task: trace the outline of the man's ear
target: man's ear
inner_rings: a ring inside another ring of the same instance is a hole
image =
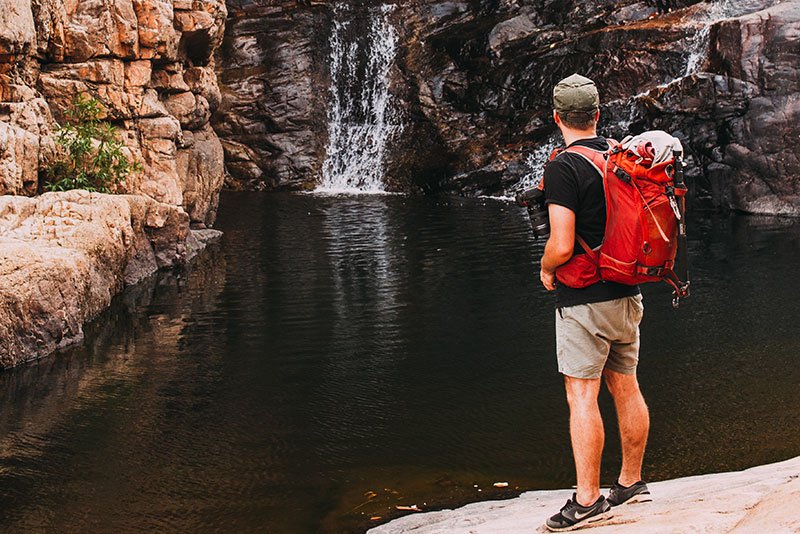
[[[555,123],[560,126],[561,124],[560,118],[559,117],[557,111],[554,110],[553,113],[553,118]]]
[[[599,108],[595,113],[594,120],[595,122],[599,122],[600,114]]]

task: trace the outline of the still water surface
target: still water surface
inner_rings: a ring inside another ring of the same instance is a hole
[[[125,292],[88,330],[85,345],[0,375],[0,532],[178,531],[357,532],[369,527],[371,516],[394,517],[397,503],[432,508],[516,495],[524,490],[565,487],[573,483],[565,401],[554,357],[552,302],[537,282],[540,246],[530,235],[523,210],[492,200],[390,197],[339,198],[255,193],[225,193],[217,224],[226,236],[185,271],[163,274]],[[640,378],[652,412],[653,428],[645,467],[648,480],[741,468],[800,455],[800,283],[800,224],[791,220],[734,216],[697,219],[691,225],[694,295],[684,309],[673,312],[667,287],[646,286]],[[607,430],[603,483],[610,483],[620,462],[612,405],[603,393]],[[511,483],[506,490],[491,488],[497,480]]]

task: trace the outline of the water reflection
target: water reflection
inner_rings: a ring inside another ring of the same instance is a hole
[[[542,245],[532,240],[523,211],[501,202],[459,199],[390,197],[347,198],[229,193],[223,199],[219,223],[226,233],[222,242],[184,272],[164,274],[126,292],[106,314],[88,328],[86,345],[0,376],[0,530],[115,531],[168,530],[310,532],[364,531],[372,514],[391,517],[396,504],[451,506],[481,498],[511,496],[525,489],[562,487],[573,483],[563,393],[553,356],[553,314],[549,297],[539,287],[535,262]],[[645,472],[653,479],[740,468],[800,454],[800,418],[797,323],[800,288],[792,279],[800,254],[799,223],[785,219],[725,217],[691,220],[693,296],[677,314],[671,310],[668,287],[647,286],[641,376],[654,422]],[[619,453],[608,396],[601,398],[608,421],[604,482],[613,477]],[[497,479],[512,482],[507,491],[490,488]]]

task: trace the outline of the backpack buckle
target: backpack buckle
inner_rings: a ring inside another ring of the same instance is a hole
[[[631,176],[626,171],[619,167],[615,167],[617,168],[613,171],[616,176],[621,180],[626,183],[631,183]]]

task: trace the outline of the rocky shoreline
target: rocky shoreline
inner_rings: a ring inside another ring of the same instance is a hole
[[[108,2],[74,2],[63,0],[13,0],[0,4],[0,289],[0,368],[7,368],[38,358],[83,339],[83,325],[107,307],[115,294],[158,270],[187,262],[220,233],[209,228],[214,222],[224,177],[223,146],[209,123],[221,100],[214,64],[215,51],[223,39],[227,9],[223,0],[112,0]],[[114,196],[77,191],[44,194],[47,169],[56,154],[55,132],[78,94],[99,102],[103,119],[115,127],[126,156],[138,169],[113,187]]]
[[[139,282],[159,269],[180,265],[190,260],[211,241],[219,237],[221,232],[209,229],[190,230],[189,216],[182,208],[162,203],[141,195],[108,195],[75,190],[61,193],[47,193],[38,197],[0,196],[0,367],[7,368],[42,357],[83,339],[83,325],[109,306],[111,299],[125,287]]]
[[[800,496],[800,456],[786,461],[752,468],[741,471],[694,476],[649,484],[654,502],[623,506],[614,510],[614,516],[609,522],[585,531],[600,534],[610,533],[631,534],[645,532],[652,534],[691,532],[742,534],[769,532],[775,534],[800,532],[800,517],[795,509]],[[422,534],[469,534],[547,532],[543,525],[546,518],[556,512],[572,494],[573,490],[528,491],[515,499],[473,503],[458,509],[409,515],[369,530],[370,534],[398,534],[410,532]]]

